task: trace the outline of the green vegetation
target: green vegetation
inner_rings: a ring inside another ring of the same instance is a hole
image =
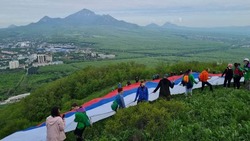
[[[33,25],[11,29],[1,29],[0,36],[0,42],[6,44],[14,42],[18,40],[26,41],[56,43],[72,43],[82,48],[89,47],[98,52],[113,54],[117,55],[114,60],[82,62],[74,62],[71,60],[64,61],[68,64],[42,67],[38,69],[38,74],[30,75],[25,75],[24,70],[17,70],[0,73],[0,99],[5,99],[10,96],[28,92],[32,94],[20,102],[10,105],[0,106],[0,139],[18,130],[24,129],[32,125],[38,124],[48,116],[51,107],[56,105],[61,107],[63,111],[67,111],[72,102],[83,103],[91,99],[104,95],[119,82],[124,82],[128,80],[133,80],[136,75],[143,79],[150,79],[152,75],[157,73],[162,74],[173,72],[177,73],[191,68],[195,71],[200,71],[205,68],[209,67],[214,72],[220,72],[224,70],[228,62],[232,63],[237,62],[242,62],[242,59],[249,56],[250,33],[243,29],[237,30],[215,29],[169,28],[150,28],[140,27],[130,28],[107,26],[71,26],[63,27],[46,25],[37,27]],[[174,96],[174,100],[170,102],[160,100],[152,104],[147,103],[143,103],[138,106],[119,111],[115,116],[109,119],[96,123],[93,128],[87,130],[86,140],[91,140],[250,140],[250,120],[248,115],[249,111],[249,93],[243,90],[220,89],[215,90],[213,94],[207,93],[201,94],[198,92],[190,99],[184,99],[183,96]],[[66,140],[75,140],[71,132]]]
[[[181,62],[191,62],[193,61],[227,63],[242,62],[242,59],[249,56],[250,48],[242,46],[249,45],[250,34],[246,32],[238,32],[236,29],[231,32],[213,29],[213,32],[207,29],[172,29],[168,28],[156,29],[150,29],[141,27],[132,29],[122,28],[116,28],[97,26],[75,27],[59,29],[56,28],[52,30],[48,27],[35,29],[25,28],[25,27],[16,29],[15,31],[9,30],[0,34],[3,43],[10,42],[20,36],[24,39],[36,42],[61,43],[72,43],[82,48],[92,48],[94,51],[111,54],[115,54],[117,58],[110,60],[99,60],[82,62],[78,62],[75,60],[67,60],[64,65],[48,66],[39,68],[38,74],[30,76],[24,76],[25,72],[23,70],[6,72],[0,74],[0,99],[5,99],[11,96],[33,91],[41,85],[59,79],[88,66],[102,66],[124,62],[129,62],[133,61],[154,68],[160,62],[163,64],[173,64]],[[19,33],[14,36],[13,33]]]
[[[111,140],[118,141],[122,140],[126,141],[129,140],[133,141],[144,140],[180,141],[185,140],[225,140],[229,141],[242,140],[250,140],[250,119],[249,115],[250,109],[249,105],[250,97],[249,92],[242,90],[237,90],[218,88],[215,93],[211,94],[210,92],[202,93],[197,90],[191,99],[185,99],[184,95],[173,96],[173,100],[169,102],[161,99],[151,103],[142,103],[137,106],[131,107],[118,111],[117,114],[110,118],[94,124],[92,128],[87,129],[85,132],[85,140],[94,140],[98,141],[100,140],[107,141]],[[71,141],[76,140],[72,132],[67,134],[67,141]]]
[[[238,61],[245,57],[242,56],[248,56],[247,51],[249,51],[249,48],[242,48],[242,45],[249,44],[249,34],[247,35],[243,33],[239,34],[235,32],[231,32],[231,33],[215,31],[214,32],[203,30],[196,30],[174,29],[163,29],[159,30],[153,29],[139,28],[130,30],[128,29],[123,29],[96,27],[89,27],[85,28],[76,29],[79,31],[84,31],[77,36],[74,34],[58,34],[61,36],[61,40],[70,42],[74,40],[76,44],[81,45],[81,43],[90,42],[95,44],[91,47],[102,52],[105,52],[117,55],[117,59],[125,59],[138,58],[142,59],[152,57],[151,59],[169,62],[184,60],[187,61],[220,61],[225,61],[229,62],[234,61]],[[54,36],[50,36],[52,37],[47,40],[54,42]],[[59,38],[56,35],[55,38]]]
[[[69,65],[66,67],[63,65],[59,66],[53,66],[43,67],[39,69],[37,74],[30,75],[26,75],[26,74],[25,70],[18,70],[6,72],[6,71],[0,74],[1,79],[0,80],[0,96],[1,100],[6,99],[11,96],[29,92],[33,92],[36,89],[42,85],[52,81],[54,81],[60,78],[64,77],[77,70],[76,68]],[[51,71],[54,70],[56,71]]]
[[[158,59],[160,58],[154,58],[150,57],[148,58],[126,59],[108,60],[96,61],[82,62],[66,64],[51,66],[40,67],[37,74],[30,75],[26,75],[26,72],[23,70],[18,70],[6,72],[1,73],[0,76],[2,79],[0,79],[0,88],[1,86],[0,93],[0,100],[2,100],[6,99],[11,96],[29,92],[32,92],[38,88],[42,85],[51,82],[69,75],[73,73],[89,66],[100,67],[101,67],[113,64],[129,62],[134,62],[139,64],[143,64],[148,67],[154,69],[152,68],[158,67],[158,69],[163,69],[161,70],[162,72],[164,68],[167,72],[178,72],[181,70],[186,70],[188,67],[193,68],[197,71],[201,71],[204,67],[198,68],[195,66],[196,62],[191,63],[192,66],[187,65],[185,62],[182,62],[178,61],[179,63],[183,69],[176,68],[174,67],[170,69],[169,69],[168,65],[174,64],[172,61],[172,63],[167,60],[169,59],[163,60]],[[218,66],[217,66],[216,70],[219,70],[216,72],[219,72],[223,70],[226,65],[227,64],[223,64]],[[216,63],[212,63],[215,65],[216,67]],[[163,67],[163,68],[159,68],[159,67]],[[205,63],[208,64],[210,63]],[[215,66],[210,66],[213,67]]]
[[[2,128],[0,132],[1,138],[19,129],[23,129],[43,121],[45,117],[49,115],[51,106],[56,105],[62,107],[63,111],[67,111],[69,108],[72,102],[77,101],[81,103],[86,102],[86,100],[90,100],[89,96],[94,98],[93,92],[97,97],[101,95],[97,93],[108,88],[112,88],[116,83],[120,81],[124,81],[128,79],[132,79],[136,76],[140,74],[141,77],[148,78],[150,73],[144,73],[145,67],[144,65],[140,65],[133,63],[125,64],[127,63],[120,63],[122,64],[100,67],[102,68],[92,67],[88,67],[82,70],[68,76],[47,84],[45,83],[42,85],[37,85],[38,88],[28,97],[18,103],[9,105],[1,108],[0,111],[0,125]],[[38,76],[35,80],[42,81]],[[106,94],[108,91],[103,91],[102,95]],[[6,120],[6,115],[9,117]],[[27,76],[32,78],[33,76]]]
[[[90,140],[94,139],[98,141],[97,133],[103,134],[103,139],[127,140],[132,137],[152,140],[158,138],[165,140],[169,135],[172,139],[175,134],[179,136],[180,132],[191,134],[191,132],[198,130],[199,135],[189,137],[194,139],[199,137],[204,134],[199,129],[203,127],[207,128],[206,132],[208,132],[204,138],[206,138],[211,135],[215,138],[219,138],[221,125],[226,125],[222,128],[229,131],[225,133],[225,136],[239,128],[239,123],[242,127],[242,131],[237,131],[240,136],[244,133],[249,130],[249,117],[245,115],[249,112],[249,94],[243,90],[233,90],[216,89],[213,95],[206,93],[202,95],[197,92],[192,99],[188,100],[183,99],[182,96],[174,96],[174,100],[170,103],[162,101],[157,102],[153,104],[142,104],[137,107],[133,107],[119,111],[117,115],[110,119],[96,123],[92,129],[88,129],[86,138]],[[32,94],[23,100],[17,103],[4,106],[0,108],[0,126],[2,127],[0,133],[0,139],[18,130],[24,129],[30,126],[35,125],[43,121],[49,115],[51,107],[56,105],[61,107],[63,111],[67,111],[73,102],[81,104],[94,98],[102,96],[108,93],[112,88],[116,86],[118,82],[124,82],[134,79],[136,75],[143,79],[150,79],[152,75],[158,73],[162,75],[168,72],[177,72],[191,68],[195,70],[201,71],[205,66],[211,68],[212,71],[218,72],[224,70],[225,64],[219,65],[215,63],[181,62],[174,65],[159,64],[154,67],[148,67],[144,65],[133,63],[121,63],[98,67],[87,67],[72,74],[66,77],[61,78],[53,82],[45,83],[32,92]],[[111,134],[115,130],[120,131],[125,135],[117,134]],[[136,111],[146,111],[145,114],[135,114]],[[117,121],[124,121],[128,126],[123,127],[121,122]],[[153,135],[153,130],[160,132],[158,134]],[[179,140],[186,137],[186,135],[180,136]],[[69,139],[73,139],[72,135],[69,134]],[[138,120],[145,118],[142,123]],[[226,121],[218,119],[223,119],[228,118]],[[231,121],[233,124],[226,124]],[[171,130],[172,135],[168,134]],[[165,130],[161,129],[166,126]],[[233,139],[230,135],[229,139]],[[155,114],[150,114],[150,111]],[[157,126],[154,125],[155,121]],[[133,133],[139,134],[138,136]],[[147,123],[144,121],[150,121]],[[109,125],[115,125],[109,127]],[[216,128],[216,134],[214,130]]]
[[[0,100],[3,99],[5,99],[8,95],[9,94],[13,93],[17,87],[19,87],[20,84],[23,79],[24,75],[25,75],[24,70],[14,70],[16,71],[6,72],[1,72],[0,77],[1,78],[0,81]]]

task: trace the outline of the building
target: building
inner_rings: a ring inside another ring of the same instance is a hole
[[[53,61],[52,57],[53,58],[51,54],[45,55],[47,54],[39,54],[37,55],[38,63],[40,63],[40,64],[52,62]]]
[[[31,54],[29,58],[32,62],[37,59],[37,54]]]
[[[45,63],[45,55],[43,54],[39,54],[38,56],[37,54],[38,63]]]
[[[10,61],[9,63],[9,67],[10,69],[14,69],[19,68],[19,61]]]
[[[63,61],[54,61],[56,62],[42,63],[33,63],[32,66],[35,67],[43,66],[54,65],[58,65],[63,64]]]
[[[111,59],[115,58],[115,55],[109,54],[110,55],[102,54],[98,54],[98,56],[102,59]]]
[[[17,52],[9,51],[1,51],[1,53],[11,55],[19,54]]]
[[[51,54],[49,54],[45,56],[46,61],[48,62],[52,62],[53,60],[53,58]]]

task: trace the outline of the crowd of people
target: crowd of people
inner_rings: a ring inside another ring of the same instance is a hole
[[[243,60],[244,66],[242,67],[240,63],[234,63],[234,65],[232,64],[228,64],[227,68],[226,68],[221,77],[223,77],[225,75],[224,83],[223,86],[225,87],[229,87],[231,86],[231,82],[233,79],[233,87],[239,89],[241,85],[240,81],[244,76],[244,85],[245,85],[247,90],[250,90],[250,65],[248,57]]]
[[[250,90],[250,66],[249,59],[245,58],[243,62],[245,66],[241,67],[240,63],[228,64],[225,70],[220,77],[225,77],[223,87],[231,87],[231,82],[233,79],[233,87],[239,89],[240,87],[240,81],[243,76],[244,78],[244,83],[247,90]],[[66,139],[66,136],[64,131],[65,125],[64,115],[60,115],[60,109],[57,107],[53,107],[51,111],[51,115],[46,119],[47,135],[47,141],[62,141]],[[209,74],[210,69],[208,68],[200,73],[199,77],[199,81],[195,80],[191,69],[189,69],[183,73],[181,85],[182,85],[186,88],[185,95],[187,97],[192,97],[192,91],[194,84],[202,83],[201,91],[205,90],[204,89],[205,85],[209,86],[211,92],[213,92],[213,87],[208,80],[210,79]],[[91,119],[87,116],[86,111],[83,107],[79,106],[75,103],[72,106],[72,111],[75,111],[75,118],[74,120],[77,124],[76,129],[75,127],[74,133],[76,137],[76,141],[83,141],[83,133],[86,127],[92,126]],[[157,86],[152,93],[156,92],[160,89],[159,93],[159,97],[161,97],[169,101],[171,98],[170,88],[174,88],[175,82],[173,82],[168,79],[169,75],[165,74],[163,78],[159,82]],[[136,95],[134,101],[138,103],[145,102],[149,101],[149,93],[148,89],[145,84],[145,80],[140,82],[140,86],[137,89]],[[112,111],[116,111],[119,109],[125,108],[126,106],[124,101],[122,84],[120,82],[118,85],[118,93],[115,98],[111,106]],[[136,83],[139,82],[139,77],[135,78]],[[155,75],[154,78],[159,78],[159,75]],[[130,80],[126,85],[131,85]]]

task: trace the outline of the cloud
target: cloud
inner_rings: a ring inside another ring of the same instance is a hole
[[[181,24],[183,20],[182,17],[179,17],[179,21]]]
[[[182,0],[184,1],[176,0],[130,0],[126,1],[122,0],[58,0],[1,0],[0,9],[0,20],[5,22],[0,23],[0,27],[7,26],[11,24],[26,24],[37,21],[42,17],[46,15],[52,17],[64,17],[85,8],[92,10],[99,14],[109,14],[119,19],[132,21],[140,24],[144,24],[156,21],[160,22],[166,20],[171,21],[171,19],[179,19],[174,21],[181,23],[185,25],[186,17],[184,22],[182,19],[181,21],[179,17],[184,18],[184,16],[189,17],[192,15],[197,15],[196,18],[202,17],[205,15],[209,15],[209,17],[213,17],[213,15],[216,12],[222,15],[227,12],[231,13],[233,18],[236,14],[236,13],[241,14],[247,13],[250,9],[250,0],[206,0],[208,1],[200,0]],[[215,17],[219,15],[214,15]],[[244,16],[247,18],[247,15]]]

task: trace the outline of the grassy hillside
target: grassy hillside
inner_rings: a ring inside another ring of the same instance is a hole
[[[0,100],[3,99],[9,95],[7,94],[12,94],[14,89],[18,87],[19,83],[22,81],[23,77],[25,74],[24,70],[14,70],[16,71],[6,72],[1,72],[0,75]]]
[[[143,141],[150,140],[173,141],[196,140],[204,140],[208,141],[221,140],[233,141],[244,140],[250,140],[250,115],[249,117],[250,109],[249,105],[250,103],[250,96],[248,91],[231,89],[217,88],[215,92],[213,93],[208,92],[200,93],[200,90],[196,90],[192,98],[186,100],[184,95],[173,96],[173,100],[171,102],[160,99],[152,103],[142,103],[136,106],[120,110],[112,117],[103,121],[96,123],[90,128],[85,131],[85,139],[90,141],[107,141],[111,140],[116,141]],[[75,138],[72,132],[67,134],[67,141],[74,141]]]
[[[142,79],[150,80],[152,76],[157,73],[162,75],[171,72],[180,72],[192,68],[193,70],[200,71],[205,68],[209,67],[213,72],[220,72],[225,69],[226,64],[219,65],[215,63],[181,62],[173,65],[167,65],[163,63],[158,64],[154,67],[148,67],[142,64],[138,64],[133,62],[128,63],[121,63],[110,65],[104,65],[97,67],[87,67],[73,73],[68,76],[64,77],[52,82],[49,81],[44,83],[32,92],[30,96],[17,103],[5,106],[0,108],[0,126],[2,127],[0,131],[0,139],[14,132],[37,124],[45,120],[45,118],[49,115],[51,107],[56,106],[60,106],[63,112],[67,111],[71,107],[70,105],[74,102],[81,104],[90,100],[104,95],[111,91],[112,88],[117,86],[118,81],[124,83],[128,80],[134,80],[135,76],[138,76]],[[182,107],[189,109],[193,107],[177,96],[176,100],[180,99],[177,103],[177,105],[183,105]],[[171,120],[172,113],[165,115],[159,111],[157,112],[170,120]],[[231,91],[219,90],[219,94],[226,94]],[[244,94],[247,92],[239,91],[243,93],[242,100],[245,96],[247,101],[249,96]],[[207,100],[205,97],[201,97],[197,102],[201,99]],[[168,111],[168,109],[161,109],[164,111]],[[99,128],[104,128],[104,126],[101,127],[102,121]],[[211,107],[215,103],[210,103]],[[115,128],[120,127],[117,124]],[[197,108],[201,108],[199,104]],[[99,127],[96,128],[92,128],[97,130]],[[49,71],[45,69],[44,72]],[[158,120],[166,122],[161,119]],[[108,133],[114,132],[112,130]],[[162,107],[168,107],[167,105]],[[231,100],[229,99],[224,101]],[[216,97],[217,92],[215,94]]]
[[[147,57],[149,58],[140,58],[122,59],[110,60],[90,61],[66,64],[51,66],[40,67],[37,74],[30,75],[26,75],[26,72],[23,70],[17,70],[7,71],[0,73],[0,100],[5,99],[6,99],[11,96],[29,92],[32,92],[41,86],[41,85],[49,83],[61,78],[65,77],[75,72],[85,68],[89,66],[97,67],[101,67],[105,66],[119,63],[134,62],[140,64],[142,64],[150,68],[154,68],[160,66],[167,66],[172,64],[176,64],[177,62],[180,64],[186,65],[186,63],[177,61],[173,62],[167,60],[171,58],[165,58],[167,59],[161,61],[160,58],[155,57],[157,58]],[[165,67],[166,71],[172,72],[180,70],[182,70],[182,68],[178,68],[174,70],[172,70],[167,67]],[[221,71],[225,68],[224,67],[223,65],[227,65],[225,64],[218,66],[222,68],[215,70]],[[194,65],[196,62],[191,63]],[[216,65],[216,63],[213,64]],[[210,63],[205,63],[208,64]]]

